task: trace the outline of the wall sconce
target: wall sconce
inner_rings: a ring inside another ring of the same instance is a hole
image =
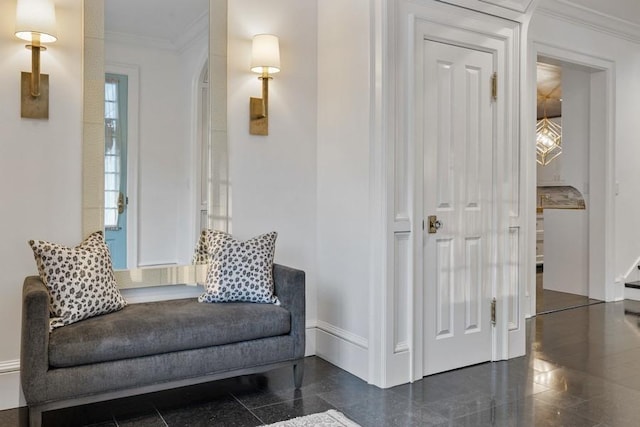
[[[262,82],[262,98],[250,97],[250,134],[255,135],[268,135],[268,81],[273,78],[269,75],[280,71],[280,62],[279,41],[277,35],[261,34],[253,37],[252,52],[251,71],[261,74],[259,78]]]
[[[49,43],[57,41],[56,30],[55,4],[48,0],[18,0],[16,12],[16,29],[15,34],[18,38],[31,42],[25,47],[31,50],[32,56],[32,73],[22,72],[21,77],[21,118],[33,118],[48,119],[49,113],[49,104],[48,100],[49,88],[48,74],[40,74],[40,52],[47,49],[41,43]]]

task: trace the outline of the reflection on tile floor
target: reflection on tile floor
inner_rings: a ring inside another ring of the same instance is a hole
[[[603,303],[600,300],[592,299],[587,296],[579,295],[547,289],[544,289],[543,284],[543,271],[539,268],[536,274],[536,314],[543,314],[592,304]]]
[[[186,388],[45,413],[44,426],[226,426],[256,426],[335,408],[363,426],[584,426],[613,427],[640,426],[640,316],[640,302],[626,301],[588,306],[539,316],[528,321],[528,356],[501,362],[483,364],[427,377],[414,383],[383,390],[369,385],[350,374],[317,357],[306,358],[304,385],[300,390],[293,389],[291,369],[281,369],[265,374],[224,380]],[[28,426],[25,408],[0,412],[0,426]]]

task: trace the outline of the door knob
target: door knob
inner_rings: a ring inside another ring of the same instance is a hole
[[[428,223],[429,227],[428,228],[428,233],[433,234],[438,232],[436,231],[442,227],[442,222],[436,218],[438,217],[434,215],[432,215],[428,217]]]

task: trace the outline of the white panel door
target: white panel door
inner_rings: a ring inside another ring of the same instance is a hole
[[[424,327],[424,374],[427,375],[490,360],[492,355],[492,328],[490,315],[491,297],[491,253],[492,173],[494,127],[491,79],[493,72],[493,54],[424,39],[422,47],[422,59],[417,66],[419,92],[417,101],[421,103],[423,117],[416,117],[417,137],[421,139],[424,152],[423,165],[423,196],[425,225],[423,233]],[[435,233],[429,233],[429,217],[436,215],[440,226]]]

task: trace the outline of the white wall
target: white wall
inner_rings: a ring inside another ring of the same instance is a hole
[[[368,347],[369,238],[367,232],[369,205],[369,90],[370,18],[368,1],[231,0],[229,5],[228,124],[233,212],[233,233],[244,239],[273,229],[279,232],[275,261],[304,269],[307,273],[307,320],[313,327],[316,318],[324,329],[321,353],[342,358],[340,362],[359,376],[366,376],[366,358],[361,357]],[[2,214],[0,260],[4,278],[0,293],[0,369],[16,370],[19,354],[21,285],[24,276],[37,272],[26,240],[37,237],[74,245],[81,240],[81,2],[77,0],[57,0],[60,38],[43,56],[43,71],[51,74],[51,117],[47,122],[19,119],[19,71],[29,69],[29,55],[12,33],[15,1],[0,0],[0,159]],[[546,16],[537,16],[532,24],[532,39],[616,61],[616,171],[621,190],[616,202],[615,271],[620,275],[640,254],[640,230],[634,226],[640,213],[640,201],[635,192],[640,176],[636,161],[640,156],[640,123],[638,119],[640,86],[640,51],[638,45]],[[260,95],[260,82],[248,71],[252,35],[269,31],[281,37],[282,70],[270,84],[270,136],[251,136],[248,132],[248,97]],[[1,403],[14,407],[19,395],[17,388],[0,386],[0,391],[8,390],[11,397],[0,396]]]
[[[50,120],[20,119],[20,71],[30,71],[30,53],[24,48],[25,42],[14,37],[15,19],[15,0],[0,0],[0,76],[0,217],[0,233],[2,240],[0,247],[0,269],[3,273],[0,288],[0,363],[0,383],[0,409],[16,406],[20,395],[17,387],[20,331],[21,296],[23,277],[37,273],[32,253],[26,241],[30,239],[48,239],[71,245],[77,244],[81,239],[81,121],[82,117],[81,4],[78,0],[57,0],[56,5],[59,38],[41,56],[42,72],[50,75]]]
[[[532,21],[530,30],[531,40],[615,63],[614,72],[615,103],[612,107],[615,112],[615,120],[613,124],[615,136],[615,154],[614,165],[615,179],[619,185],[619,193],[615,198],[615,216],[611,222],[613,232],[614,252],[611,256],[613,264],[611,268],[617,282],[633,266],[640,255],[640,230],[637,226],[637,219],[640,215],[640,201],[637,190],[637,184],[640,180],[640,169],[637,165],[637,160],[640,156],[640,146],[637,142],[640,131],[640,122],[637,117],[640,106],[640,99],[637,95],[640,91],[640,80],[638,76],[640,68],[640,45],[631,41],[619,38],[588,28],[579,26],[574,23],[536,12]],[[616,289],[610,289],[608,294],[614,298],[621,298],[621,290],[615,285],[608,283]]]
[[[318,3],[318,145],[317,149],[318,211],[317,219],[318,327],[317,354],[365,379],[368,375],[369,285],[369,216],[370,212],[369,195],[369,125],[370,55],[369,2],[365,0],[345,2],[341,0],[324,0]]]
[[[589,185],[589,106],[591,101],[590,94],[590,73],[586,70],[564,64],[562,68],[562,154],[546,166],[537,165],[538,185],[568,185],[574,187],[584,195],[588,210],[590,208],[588,197]],[[581,295],[588,295],[588,254],[588,212],[584,210],[557,210],[549,209],[544,211],[544,262],[543,287],[547,289]]]
[[[274,230],[278,232],[275,258],[276,262],[306,270],[307,314],[308,322],[316,318],[316,270],[315,266],[316,238],[316,168],[317,118],[316,2],[292,0],[234,0],[229,2],[228,17],[228,126],[232,207],[231,221],[233,234],[243,239]],[[256,74],[249,71],[252,36],[262,33],[273,33],[280,37],[281,69],[269,83],[269,136],[249,135],[249,97],[260,97],[261,85]]]
[[[150,46],[132,39],[124,43],[109,40],[108,35],[105,41],[105,62],[108,71],[111,64],[136,67],[139,71],[140,82],[139,93],[139,141],[128,141],[138,146],[138,172],[137,181],[137,219],[131,218],[136,222],[138,238],[138,266],[165,264],[182,264],[190,262],[195,242],[196,203],[194,199],[194,182],[196,166],[193,162],[195,131],[195,92],[194,81],[199,77],[207,52],[207,36],[198,38],[186,50],[177,50],[170,46],[163,48]],[[132,195],[130,202],[134,202]]]

